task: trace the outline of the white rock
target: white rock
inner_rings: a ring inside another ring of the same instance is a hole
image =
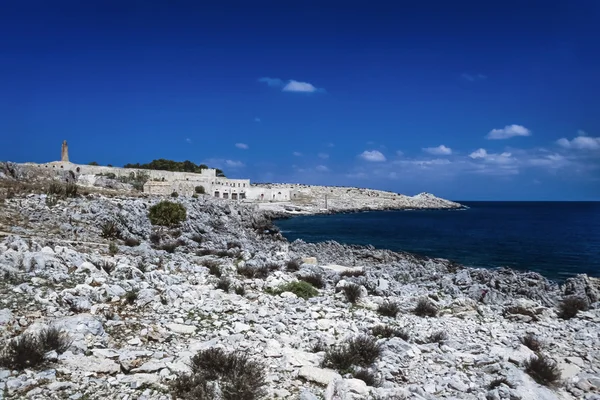
[[[109,374],[115,374],[120,372],[120,365],[117,363],[111,360],[94,356],[74,355],[68,352],[59,357],[61,363],[75,372],[75,371]]]
[[[323,385],[328,385],[335,379],[341,379],[341,377],[336,371],[329,369],[320,368],[311,366],[303,366],[298,372],[298,376],[308,381],[317,383]]]
[[[195,333],[197,328],[194,326],[175,323],[171,323],[166,326],[168,329],[176,333],[183,334],[191,334]]]

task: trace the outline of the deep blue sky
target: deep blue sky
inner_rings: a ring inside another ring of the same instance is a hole
[[[71,162],[121,165],[161,158],[199,162],[223,168],[228,176],[261,181],[363,186],[414,194],[425,191],[453,199],[600,200],[600,1],[343,1],[206,2],[200,1],[34,1],[2,2],[0,18],[0,160],[46,162],[59,159],[61,140],[69,141]]]

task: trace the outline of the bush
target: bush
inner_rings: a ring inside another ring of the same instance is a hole
[[[514,388],[514,385],[510,382],[509,382],[507,378],[503,377],[493,380],[488,386],[488,390],[492,390],[498,387],[503,384],[511,388]]]
[[[203,242],[204,238],[201,234],[196,233],[191,236],[190,239],[198,244],[201,244]]]
[[[236,294],[242,296],[244,296],[246,293],[245,287],[242,285],[238,285],[240,286],[236,286],[235,291]]]
[[[357,302],[360,298],[362,294],[361,286],[357,284],[353,283],[347,283],[343,288],[344,293],[347,300],[348,301],[353,304]]]
[[[377,310],[380,315],[391,317],[396,317],[400,310],[400,308],[398,304],[394,302],[386,301],[378,306],[378,310]]]
[[[264,395],[265,377],[265,370],[263,365],[250,359],[244,352],[225,353],[222,349],[211,348],[202,350],[192,357],[190,365],[192,370],[191,374],[185,374],[177,378],[171,387],[174,396],[184,399],[195,400],[211,400],[216,398],[213,385],[208,384],[212,381],[216,381],[221,391],[223,400],[253,400],[258,399]]]
[[[324,342],[320,340],[316,342],[309,348],[309,350],[312,354],[313,353],[323,352],[327,350],[327,348]]]
[[[402,339],[405,341],[409,341],[409,334],[405,330],[397,328],[387,325],[378,325],[371,328],[371,332],[373,336],[382,338],[386,338],[397,337]]]
[[[131,290],[125,293],[125,301],[126,303],[131,305],[135,303],[135,302],[138,298],[138,291],[136,290]]]
[[[563,319],[567,320],[572,318],[576,316],[579,311],[584,311],[588,309],[588,301],[580,297],[575,296],[571,296],[563,299],[558,307],[559,309],[558,316]]]
[[[99,264],[101,269],[103,270],[108,274],[110,274],[115,267],[115,265],[110,262],[106,260],[104,260]]]
[[[186,220],[186,210],[184,206],[180,204],[167,201],[161,201],[150,208],[149,213],[149,219],[153,225],[170,226],[174,226]]]
[[[322,275],[317,273],[311,273],[311,274],[300,276],[297,278],[300,280],[306,282],[310,284],[316,288],[320,289],[324,288],[326,284],[324,279]]]
[[[204,262],[204,266],[208,268],[210,274],[219,278],[221,277],[222,273],[221,269],[220,264],[214,261],[210,260]]]
[[[284,292],[289,292],[293,293],[301,298],[306,299],[317,296],[318,292],[310,283],[303,281],[298,281],[296,282],[291,282],[280,286],[273,291],[274,294],[280,294]]]
[[[64,195],[67,197],[73,197],[71,198],[77,197],[78,190],[78,186],[76,184],[72,183],[67,183],[64,188]]]
[[[525,370],[535,381],[542,385],[551,386],[557,384],[561,377],[560,370],[554,361],[541,354],[537,354],[525,362]]]
[[[62,186],[59,182],[53,181],[49,183],[49,185],[46,194],[52,196],[63,197],[64,195],[64,191],[63,184]]]
[[[367,367],[373,364],[381,354],[381,347],[377,343],[376,339],[370,336],[365,335],[361,335],[349,340],[346,344],[339,346],[335,346],[326,350],[325,356],[322,362],[322,366],[335,369],[343,373],[351,371],[353,366],[360,366]]]
[[[199,185],[201,186],[196,186],[195,189],[195,193],[198,194],[205,194],[206,192],[204,186]]]
[[[112,256],[116,255],[118,253],[119,249],[115,242],[110,242],[108,248],[109,254]]]
[[[221,277],[219,281],[218,281],[216,285],[216,289],[220,289],[227,293],[229,290],[231,286],[231,281],[226,277]]]
[[[433,333],[427,338],[426,342],[429,343],[440,343],[448,339],[448,338],[447,334],[443,331],[440,331]]]
[[[154,232],[150,234],[149,238],[152,244],[157,245],[160,243],[161,239],[161,235],[155,232]]]
[[[228,250],[237,248],[240,249],[242,248],[242,246],[240,242],[236,241],[231,241],[227,242],[227,248]]]
[[[267,277],[269,273],[269,269],[265,266],[257,267],[253,267],[245,265],[243,266],[238,266],[236,271],[240,274],[248,278],[258,278],[263,279]]]
[[[140,241],[138,239],[130,237],[130,238],[125,239],[124,244],[129,247],[135,247],[140,245]]]
[[[286,263],[286,267],[287,271],[292,272],[298,271],[300,268],[302,264],[302,261],[299,259],[292,259],[294,260],[290,260]]]
[[[535,352],[537,352],[542,349],[540,348],[542,347],[541,343],[537,338],[536,336],[532,334],[528,334],[520,339],[521,343],[530,349]]]
[[[0,366],[7,369],[23,370],[29,368],[34,368],[44,363],[45,359],[46,350],[36,335],[28,333],[9,340],[5,347],[0,354]]]
[[[170,196],[173,198],[177,198],[179,196],[177,192],[172,192]]]
[[[181,242],[177,241],[169,241],[171,242],[164,243],[161,245],[157,246],[157,249],[166,251],[171,254],[175,252],[175,251],[181,244]]]
[[[49,327],[41,330],[38,335],[38,338],[42,347],[43,347],[46,352],[54,350],[59,354],[61,354],[68,350],[71,345],[73,341],[66,333],[55,327]]]
[[[428,298],[422,298],[418,301],[417,305],[413,311],[414,314],[421,317],[436,317],[438,312],[437,308]]]
[[[120,232],[117,225],[114,221],[107,221],[101,225],[101,232],[100,236],[104,238],[110,239],[114,239],[119,237],[120,236]]]
[[[368,386],[375,387],[373,386],[378,386],[379,383],[377,378],[374,372],[368,369],[363,368],[359,368],[352,373],[353,378],[362,380]]]

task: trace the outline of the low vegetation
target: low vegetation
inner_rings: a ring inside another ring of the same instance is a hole
[[[131,237],[128,238],[124,240],[124,244],[129,247],[135,247],[140,245],[140,241],[138,239]]]
[[[187,400],[210,400],[218,398],[225,400],[253,400],[261,398],[264,394],[265,378],[265,369],[263,365],[250,359],[246,354],[240,351],[228,353],[219,348],[210,348],[199,352],[190,359],[191,372],[178,377],[171,386],[171,390],[174,397]],[[218,396],[215,383],[217,383],[222,396]]]
[[[24,369],[40,367],[46,362],[46,356],[48,352],[55,351],[59,354],[63,353],[71,346],[72,342],[70,337],[55,326],[43,329],[36,333],[25,333],[8,341],[4,347],[0,352],[0,366],[7,369],[24,370]]]
[[[342,277],[357,277],[364,276],[364,270],[360,269],[349,269],[339,273],[339,276]]]
[[[362,286],[355,283],[347,283],[342,289],[346,298],[347,301],[354,304],[355,303],[361,298],[362,294]]]
[[[232,285],[230,279],[226,277],[221,277],[217,283],[216,286],[217,289],[220,289],[227,293],[228,292]]]
[[[186,220],[186,210],[184,206],[178,203],[167,201],[162,201],[149,208],[149,217],[150,221],[153,225],[168,226],[175,226]]]
[[[269,274],[269,270],[266,266],[254,267],[246,265],[237,267],[237,272],[242,275],[248,278],[254,278],[252,279],[258,278],[262,279],[266,278]]]
[[[184,172],[201,173],[205,169],[210,168],[206,165],[202,164],[197,165],[190,161],[186,160],[182,162],[164,159],[156,159],[148,163],[144,164],[136,163],[129,163],[124,165],[124,168],[130,168],[154,170],[159,170],[179,172]],[[222,170],[216,168],[216,173],[218,177],[225,177]]]
[[[537,355],[533,356],[525,362],[525,370],[537,383],[548,386],[555,386],[559,381],[561,377],[560,370],[555,362],[549,358],[539,353]]]
[[[294,272],[299,271],[302,264],[302,260],[298,259],[291,259],[293,260],[289,260],[286,264],[286,270],[290,272]]]
[[[205,186],[200,185],[195,187],[195,193],[198,194],[205,194],[206,192],[205,188],[203,187]]]
[[[414,314],[421,317],[436,317],[438,312],[437,307],[429,299],[425,298],[421,298],[418,302],[416,306],[413,310]]]
[[[395,318],[399,312],[400,308],[398,304],[394,302],[389,301],[385,301],[385,302],[379,305],[377,310],[380,315],[385,316],[391,317]]]
[[[385,325],[381,324],[382,325],[377,325],[371,328],[371,332],[373,336],[381,338],[388,338],[397,337],[402,339],[405,341],[409,341],[409,334],[403,329],[397,328],[389,325]]]
[[[521,343],[530,349],[535,352],[539,352],[541,350],[542,346],[541,342],[539,340],[536,336],[532,334],[528,334],[520,339]]]
[[[381,354],[381,347],[373,336],[361,335],[350,339],[347,343],[340,345],[331,347],[326,350],[324,358],[322,362],[323,367],[335,369],[342,373],[352,372],[355,367],[368,367],[374,363]]]
[[[589,308],[587,300],[580,297],[575,296],[571,296],[563,299],[558,306],[558,316],[563,319],[567,320],[573,318],[577,315],[579,311],[585,311]]]
[[[368,386],[369,386],[373,387],[378,386],[379,382],[374,371],[364,368],[359,368],[352,372],[352,376],[353,378],[362,380]]]
[[[304,275],[298,276],[298,279],[302,281],[307,282],[316,288],[321,289],[325,287],[326,285],[325,281],[322,275],[318,273],[314,272],[307,275]]]
[[[291,282],[280,286],[272,290],[271,293],[276,295],[285,292],[290,292],[301,298],[306,299],[317,296],[320,293],[310,283],[303,281],[299,281],[295,282]]]
[[[426,343],[441,343],[449,338],[445,331],[437,331],[428,336],[426,340]]]

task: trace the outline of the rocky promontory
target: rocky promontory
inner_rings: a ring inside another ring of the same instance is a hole
[[[168,199],[177,205],[158,210],[155,206],[165,199],[101,193],[50,195],[36,193],[6,198],[0,205],[0,398],[59,399],[304,399],[522,399],[600,399],[600,319],[598,282],[582,274],[559,285],[536,273],[465,268],[449,261],[333,242],[311,244],[300,241],[288,243],[256,204],[235,203],[207,197]]]

